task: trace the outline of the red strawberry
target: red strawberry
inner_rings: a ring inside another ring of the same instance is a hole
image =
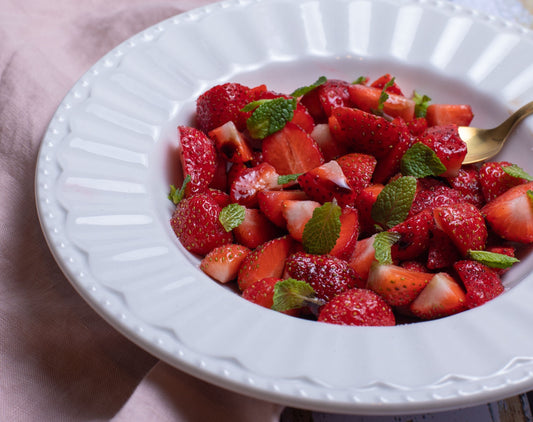
[[[401,160],[403,156],[414,143],[414,139],[408,131],[407,129],[402,129],[401,134],[394,148],[378,161],[373,176],[374,183],[386,184],[391,177],[400,172],[401,168]],[[402,121],[394,119],[394,123],[399,127],[407,128],[407,125]]]
[[[419,189],[416,194],[409,213],[410,216],[417,214],[424,210],[428,209],[433,210],[434,208],[441,207],[464,202],[464,199],[460,192],[448,187],[443,184],[438,183],[430,185],[424,185],[424,179],[419,179]]]
[[[257,193],[262,190],[267,189],[282,188],[278,183],[278,178],[279,176],[274,167],[265,162],[257,166],[243,169],[233,181],[230,190],[230,196],[233,202],[250,207],[254,207],[258,205],[257,198]]]
[[[378,78],[369,85],[373,87],[375,88],[379,88],[381,90],[391,81],[393,77],[389,74],[387,73]],[[396,82],[395,80],[392,84],[385,89],[386,92],[392,94],[404,96],[400,88]]]
[[[371,216],[372,207],[376,200],[379,194],[385,187],[381,184],[373,184],[362,190],[355,200],[355,207],[357,208],[359,215],[359,221],[360,231],[363,236],[375,233],[375,225],[376,223]]]
[[[511,188],[507,191],[485,205],[481,210],[485,217],[489,226],[496,234],[505,239],[518,242],[527,243],[533,242],[533,206],[527,192],[533,190],[533,182],[528,182]]]
[[[427,266],[423,263],[419,261],[413,260],[408,260],[400,262],[400,266],[406,269],[413,271],[425,272],[425,273],[429,272]]]
[[[418,117],[406,122],[407,127],[411,135],[415,137],[422,135],[427,128],[428,127],[427,120],[423,117]]]
[[[171,226],[181,243],[188,251],[200,255],[205,255],[214,248],[233,241],[233,236],[231,232],[227,233],[219,220],[219,216],[221,208],[212,196],[208,193],[198,193],[184,199],[178,203],[170,221]]]
[[[317,89],[322,108],[326,116],[330,116],[333,109],[342,106],[351,106],[349,87],[351,85],[346,81],[334,79],[329,79],[324,84],[320,85]]]
[[[214,189],[210,188],[209,190],[204,193],[209,193],[212,197],[217,203],[221,208],[221,209],[230,204],[231,202],[230,196],[225,192],[217,189]]]
[[[217,153],[213,141],[207,137],[204,133],[192,127],[178,126],[179,142],[179,151],[183,176],[190,175],[191,179],[185,190],[186,196],[207,190],[214,177],[217,164]]]
[[[311,137],[316,141],[323,155],[325,162],[330,161],[348,153],[348,148],[344,145],[338,142],[334,139],[332,135],[328,123],[321,123],[316,125],[311,133]]]
[[[485,202],[481,187],[478,168],[473,165],[464,165],[459,171],[457,176],[448,178],[448,181],[452,187],[452,188],[461,193],[465,201],[469,202],[480,208]]]
[[[315,126],[315,123],[313,118],[302,103],[298,103],[294,113],[293,117],[290,122],[298,126],[308,133],[312,132]]]
[[[372,177],[377,161],[373,156],[367,154],[351,153],[339,157],[336,161],[340,166],[355,196],[356,196],[365,188],[370,185]]]
[[[216,165],[213,178],[208,186],[211,188],[223,191],[227,191],[228,183],[227,162],[224,157],[217,153],[217,158]]]
[[[479,170],[479,184],[480,182],[482,192],[486,202],[489,202],[512,187],[529,182],[525,179],[514,177],[505,172],[503,169],[512,165],[510,162],[504,161],[498,162],[489,162],[482,165]]]
[[[493,270],[477,261],[463,260],[455,263],[454,267],[466,288],[466,304],[468,308],[473,308],[481,305],[491,300],[501,294],[504,290],[499,276]]]
[[[489,252],[491,252],[509,256],[515,258],[516,256],[516,251],[514,247],[510,246],[489,246],[485,249]],[[511,268],[503,268],[501,269],[497,268],[493,268],[493,269],[497,274],[501,276],[502,275],[510,269]]]
[[[370,86],[366,86],[358,84],[350,85],[350,98],[354,105],[359,109],[370,113],[377,110],[380,103],[380,99],[382,92],[382,88],[378,88]],[[398,94],[390,93],[387,99],[383,104],[383,113],[388,116],[395,117],[399,117],[406,121],[411,121],[414,117],[415,105],[414,101]]]
[[[466,310],[466,296],[460,285],[447,273],[439,273],[434,275],[426,286],[414,301],[410,304],[410,311],[419,318],[428,320],[440,318],[458,313]]]
[[[454,124],[458,126],[469,126],[474,116],[470,105],[456,104],[432,104],[427,107],[426,119],[429,126],[440,126],[450,124]]]
[[[436,227],[444,231],[455,245],[462,256],[466,256],[469,250],[484,250],[486,243],[488,234],[483,215],[474,205],[464,202],[443,207],[435,208],[433,211]]]
[[[222,283],[226,283],[237,278],[238,271],[241,264],[244,259],[250,251],[250,249],[242,245],[230,243],[214,248],[204,257],[200,263],[200,269],[216,280]]]
[[[357,275],[358,273],[362,279],[366,281],[372,264],[375,260],[375,250],[373,246],[375,235],[361,239],[357,241],[353,252],[351,256],[347,261],[349,266],[356,271]]]
[[[416,258],[427,250],[430,238],[430,232],[434,225],[433,215],[430,210],[425,210],[407,219],[403,222],[390,229],[389,232],[397,233],[401,235],[400,239],[391,247],[392,258],[400,261]]]
[[[384,300],[371,291],[364,289],[351,289],[338,295],[320,309],[318,321],[332,324],[358,326],[394,326],[396,322],[391,308]]]
[[[253,158],[252,151],[248,145],[244,137],[237,129],[233,121],[229,121],[224,124],[210,131],[209,136],[214,140],[217,150],[227,161],[234,162],[245,162],[249,161]]]
[[[295,240],[302,242],[304,229],[306,224],[312,217],[314,209],[318,208],[321,204],[315,201],[309,200],[284,200],[282,203],[282,214],[286,222],[286,226],[289,233]]]
[[[251,208],[245,208],[245,217],[242,223],[233,229],[233,233],[237,242],[251,249],[255,249],[258,246],[281,235],[281,229],[274,225],[259,209]]]
[[[443,231],[437,228],[433,228],[430,239],[428,249],[427,268],[431,270],[438,270],[450,267],[460,258],[458,250],[449,236]]]
[[[289,122],[283,129],[268,136],[262,142],[262,151],[264,161],[270,163],[276,170],[281,175],[302,173],[320,165],[323,163],[323,157],[319,147],[315,140],[306,132],[298,126]]]
[[[351,255],[355,247],[359,233],[359,222],[358,213],[356,209],[350,206],[346,206],[342,210],[340,218],[341,225],[339,237],[336,242],[334,248],[328,253],[331,255],[343,259],[348,259]]]
[[[238,284],[240,289],[244,290],[253,283],[264,278],[272,277],[279,278],[283,273],[286,259],[291,252],[294,246],[294,240],[289,236],[284,236],[269,241],[259,246],[253,251],[249,253],[241,265],[238,275]]]
[[[380,264],[376,262],[371,265],[366,287],[380,295],[390,306],[404,306],[410,304],[427,285],[433,274],[409,270],[393,264]]]
[[[256,281],[248,287],[242,292],[242,297],[247,300],[263,307],[270,309],[272,308],[273,304],[274,289],[276,284],[282,280],[281,278],[269,277]],[[299,316],[299,309],[292,309],[290,310],[282,312],[292,316]]]
[[[286,273],[289,277],[306,282],[312,286],[318,298],[328,301],[337,295],[349,289],[356,287],[362,287],[363,282],[359,276],[354,270],[349,267],[346,261],[337,258],[329,255],[315,255],[302,252],[298,252],[286,258]]]
[[[282,203],[286,200],[305,200],[309,199],[306,193],[300,190],[262,190],[257,193],[257,198],[259,207],[266,217],[276,225],[279,227],[286,228],[286,221],[283,215],[283,210]]]

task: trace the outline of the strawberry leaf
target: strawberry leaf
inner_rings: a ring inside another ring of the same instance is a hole
[[[433,150],[426,145],[420,142],[417,142],[405,152],[401,160],[401,173],[406,176],[413,176],[419,178],[430,176],[438,176],[446,171],[446,167],[441,161]]]
[[[303,307],[309,302],[314,302],[315,292],[311,285],[303,281],[290,278],[276,283],[274,287],[273,304],[271,308],[274,310],[282,312]]]
[[[375,257],[378,262],[382,264],[391,264],[393,263],[392,259],[391,248],[401,237],[400,233],[390,232],[385,232],[385,231],[376,234],[373,242],[373,246],[375,251]]]
[[[317,81],[310,85],[298,88],[293,92],[290,95],[293,97],[300,97],[315,89],[326,82],[327,78],[324,76],[320,76]]]
[[[412,98],[415,103],[415,117],[425,117],[427,112],[427,109],[431,100],[430,96],[425,95],[421,95],[415,91],[414,90],[413,97],[414,98]]]
[[[260,100],[250,103],[241,110],[248,111],[255,109],[251,116],[247,120],[247,127],[250,134],[254,139],[262,139],[282,129],[293,117],[297,102],[296,98],[288,99],[281,97],[273,99]]]
[[[177,189],[174,185],[170,185],[170,191],[168,195],[168,199],[170,200],[176,205],[182,200],[184,195],[187,184],[191,181],[191,177],[188,173],[184,180],[180,189]]]
[[[477,261],[489,267],[502,269],[507,268],[511,266],[515,263],[519,262],[519,259],[506,255],[487,251],[477,250],[468,250],[468,257],[473,260]]]
[[[298,173],[296,174],[292,174],[282,175],[278,176],[278,182],[277,180],[278,185],[283,185],[297,180],[298,177],[304,173]]]
[[[233,203],[228,205],[222,209],[219,216],[219,220],[223,227],[228,232],[237,227],[244,221],[245,215],[245,207],[239,204]]]
[[[341,222],[340,223],[341,207],[331,202],[327,202],[315,209],[311,218],[305,225],[303,233],[303,245],[306,252],[313,254],[327,254],[332,250],[340,234]]]
[[[503,167],[503,171],[509,175],[516,178],[523,179],[530,181],[533,181],[533,177],[529,175],[529,174],[516,164],[511,164],[513,165]]]
[[[371,211],[371,215],[374,221],[380,225],[384,229],[389,229],[404,221],[408,214],[415,196],[417,184],[416,178],[409,176],[403,176],[387,184],[380,193],[376,199]]]

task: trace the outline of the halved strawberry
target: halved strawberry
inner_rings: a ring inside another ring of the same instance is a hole
[[[262,142],[262,151],[264,161],[270,163],[276,170],[281,175],[302,173],[322,164],[324,160],[319,147],[315,140],[306,132],[301,127],[289,122],[283,129],[268,136]]]
[[[375,235],[365,238],[360,239],[356,242],[354,250],[350,258],[347,259],[348,264],[362,279],[366,281],[372,264],[375,260],[375,250],[373,246]]]
[[[253,208],[245,208],[245,217],[241,224],[233,229],[233,233],[237,242],[251,249],[255,249],[258,246],[281,235],[281,229],[272,223],[259,209]]]
[[[448,178],[448,181],[452,187],[454,189],[462,194],[464,200],[473,204],[479,208],[485,203],[485,201],[481,186],[478,167],[470,164],[462,166],[457,176]]]
[[[359,235],[359,221],[357,209],[350,206],[346,206],[341,210],[340,220],[341,226],[339,236],[333,248],[329,253],[331,255],[343,259],[348,259],[353,252]]]
[[[389,305],[379,296],[370,290],[362,289],[351,289],[338,295],[320,309],[318,321],[332,324],[356,326],[394,326],[396,322],[395,317]]]
[[[242,245],[230,243],[214,248],[204,257],[200,263],[200,269],[208,275],[221,283],[226,283],[237,278],[238,271],[241,264],[250,251],[250,249]]]
[[[279,227],[286,228],[286,221],[283,215],[283,210],[282,203],[286,200],[305,200],[309,199],[306,193],[301,190],[262,190],[257,193],[257,198],[259,207],[266,217],[276,225]]]
[[[470,105],[464,104],[432,104],[427,107],[426,118],[429,126],[439,126],[451,124],[454,124],[458,126],[469,126],[474,116]]]
[[[380,99],[382,92],[382,88],[378,88],[371,86],[367,86],[358,84],[354,84],[349,86],[350,94],[350,98],[353,104],[359,109],[370,113],[377,110],[380,103]],[[389,93],[387,98],[383,105],[383,114],[393,117],[399,117],[407,121],[414,119],[415,103],[416,102],[401,95]]]
[[[376,166],[377,161],[372,155],[357,153],[350,153],[337,158],[337,162],[341,168],[355,197],[365,188],[369,186]]]
[[[255,282],[245,289],[242,293],[243,298],[260,306],[270,309],[272,308],[273,304],[274,289],[276,284],[283,280],[280,278],[272,277],[268,277]],[[297,316],[301,313],[299,309],[292,309],[287,311],[281,312],[292,316]]]
[[[499,161],[497,162],[487,162],[482,165],[479,170],[479,182],[481,186],[481,190],[486,202],[489,202],[509,189],[514,186],[515,186],[529,182],[526,179],[512,176],[504,171],[504,168],[509,167],[513,164],[507,161]]]
[[[283,273],[285,265],[285,261],[293,249],[295,242],[290,236],[284,236],[269,241],[259,246],[248,255],[242,263],[238,275],[238,284],[240,289],[244,290],[253,283],[264,278],[273,277],[280,278]]]
[[[338,142],[334,139],[332,135],[328,123],[321,123],[316,125],[311,133],[311,137],[316,141],[323,155],[325,162],[330,161],[348,153],[348,149],[345,145]]]
[[[211,183],[214,177],[217,164],[217,155],[214,143],[202,132],[195,128],[184,126],[178,126],[179,143],[178,148],[182,169],[183,177],[189,175],[191,179],[185,190],[186,197],[191,194],[206,191]]]
[[[209,135],[214,141],[217,150],[227,161],[234,162],[245,162],[250,161],[253,157],[251,148],[248,145],[243,135],[237,129],[233,121],[229,121],[224,124],[210,131]]]
[[[458,313],[466,310],[466,297],[465,293],[459,284],[447,273],[436,273],[415,300],[410,304],[410,311],[419,318],[428,320],[440,318]]]
[[[455,263],[454,267],[466,288],[466,304],[468,308],[473,308],[481,305],[500,295],[504,290],[500,277],[492,269],[477,261],[463,260]]]
[[[360,231],[363,236],[366,236],[375,233],[375,224],[376,224],[371,215],[372,208],[379,194],[385,186],[381,184],[372,184],[362,190],[355,200],[355,207],[357,208],[359,215],[359,221]]]
[[[286,227],[292,237],[297,241],[302,242],[304,229],[306,224],[311,218],[313,214],[313,211],[321,205],[319,202],[308,200],[284,200],[282,203],[282,214],[286,222]]]
[[[404,306],[409,304],[415,299],[428,283],[434,274],[410,270],[393,264],[380,264],[376,262],[371,265],[366,287],[380,295],[390,306]]]
[[[431,211],[426,210],[408,218],[403,222],[388,230],[389,232],[398,233],[402,237],[392,246],[391,251],[393,259],[400,261],[414,259],[426,251],[428,247],[430,238],[430,233],[434,225],[433,215]]]
[[[470,203],[464,202],[443,207],[435,208],[433,211],[436,227],[445,232],[455,245],[462,256],[467,256],[468,250],[484,250],[488,235],[486,224],[482,214],[475,206]]]
[[[230,189],[230,196],[232,201],[250,207],[255,207],[258,205],[257,198],[257,193],[262,190],[269,189],[282,188],[278,183],[279,175],[273,166],[266,162],[264,162],[255,167],[247,168],[242,169],[232,183]]]
[[[481,210],[486,219],[489,226],[496,234],[505,239],[523,243],[529,243],[533,242],[533,207],[531,197],[529,192],[533,192],[533,182],[528,182],[511,188],[485,205]]]

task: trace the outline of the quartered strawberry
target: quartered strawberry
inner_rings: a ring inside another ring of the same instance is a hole
[[[350,258],[347,259],[348,264],[362,279],[366,281],[371,267],[375,259],[375,249],[373,246],[375,235],[360,239],[356,242],[354,250]]]
[[[219,217],[221,208],[214,198],[208,193],[198,193],[184,199],[178,203],[170,221],[171,226],[176,235],[184,247],[193,254],[204,255],[216,247],[233,242],[233,236],[231,232],[227,232],[219,221]]]
[[[233,121],[229,121],[224,124],[210,131],[209,135],[214,141],[217,150],[227,161],[234,162],[247,162],[253,159],[252,151],[241,132],[239,132]]]
[[[351,289],[338,295],[320,309],[318,321],[332,324],[356,326],[394,326],[396,322],[395,317],[390,306],[379,296],[373,292],[365,289]]]
[[[499,161],[497,162],[487,162],[482,165],[479,170],[479,184],[480,182],[482,192],[486,202],[489,202],[506,191],[511,187],[526,183],[529,181],[522,178],[512,176],[504,171],[504,168],[512,166],[511,162],[503,161]]]
[[[337,295],[349,289],[356,287],[362,287],[363,282],[356,272],[348,266],[347,262],[338,258],[328,255],[316,255],[303,252],[298,252],[287,257],[285,270],[289,277],[306,282],[312,286],[318,298],[328,301]]]
[[[242,293],[243,298],[260,306],[270,309],[272,308],[273,304],[274,289],[276,284],[283,280],[280,278],[270,277],[259,280],[255,282],[245,289]],[[292,316],[297,316],[301,313],[299,309],[292,309],[287,311],[281,312]]]
[[[263,190],[257,193],[257,198],[259,207],[261,210],[269,220],[279,227],[286,228],[286,221],[283,215],[283,208],[282,203],[286,200],[305,200],[309,199],[306,193],[301,190]]]
[[[470,105],[462,104],[432,104],[427,107],[426,118],[429,126],[439,126],[451,124],[454,124],[458,126],[469,126],[474,116]]]
[[[282,203],[282,215],[286,222],[286,227],[292,237],[297,241],[302,242],[304,229],[306,224],[311,218],[313,214],[313,211],[321,205],[320,203],[312,200],[284,200]]]
[[[226,283],[237,278],[239,268],[242,262],[250,251],[250,249],[242,245],[230,243],[214,248],[204,257],[200,263],[200,269],[214,279],[222,283]]]
[[[266,162],[264,162],[255,167],[245,168],[237,175],[233,181],[230,188],[230,196],[232,201],[248,207],[256,207],[258,203],[257,200],[257,193],[262,190],[269,189],[282,188],[278,183],[278,179],[279,175],[276,171],[274,167]]]
[[[449,125],[429,127],[419,138],[418,141],[426,145],[434,151],[442,163],[446,167],[446,171],[439,176],[446,177],[452,177],[457,175],[466,155],[467,151],[466,143],[461,139],[458,133],[457,125],[449,124]]]
[[[433,215],[431,211],[426,210],[408,218],[403,222],[388,230],[389,232],[398,233],[402,237],[391,247],[392,258],[399,261],[409,260],[417,257],[426,251],[428,247],[430,238],[430,233],[434,225]]]
[[[481,210],[489,226],[496,234],[505,239],[523,243],[529,243],[533,242],[533,208],[532,201],[530,196],[533,191],[533,182],[529,182],[511,188],[485,205]]]
[[[237,242],[251,249],[254,249],[260,245],[281,235],[281,229],[272,223],[259,209],[253,208],[246,208],[244,220],[238,226],[233,229],[233,233]]]
[[[376,262],[371,265],[366,287],[380,295],[390,306],[404,306],[410,304],[427,285],[433,274],[414,271],[392,264],[380,264]]]
[[[285,261],[291,252],[294,246],[294,240],[289,236],[284,236],[269,241],[259,246],[248,255],[242,263],[238,275],[238,284],[240,289],[244,290],[253,283],[264,278],[273,277],[280,278],[283,273],[285,265]]]
[[[346,206],[341,210],[340,220],[341,226],[339,236],[333,249],[328,253],[331,255],[343,259],[348,259],[352,254],[356,244],[359,234],[359,221],[357,209],[350,206]]]
[[[362,190],[355,200],[355,206],[359,214],[359,221],[360,231],[363,236],[375,233],[375,225],[376,223],[371,216],[372,208],[379,194],[385,186],[381,184],[372,184]]]
[[[437,273],[431,279],[424,289],[420,293],[410,306],[410,311],[419,318],[428,320],[440,318],[458,313],[467,309],[467,302],[465,293],[459,283],[452,278],[448,273]]]
[[[330,161],[348,153],[348,149],[345,145],[338,142],[334,139],[332,135],[328,123],[321,123],[316,125],[311,133],[311,137],[316,141],[321,151],[324,158],[325,162]]]
[[[380,103],[380,98],[382,94],[382,88],[378,88],[370,86],[366,86],[358,84],[354,84],[349,86],[350,94],[350,98],[355,107],[366,112],[372,113],[377,110]],[[406,121],[410,121],[414,118],[415,102],[401,95],[389,93],[387,98],[383,105],[383,113],[388,116],[393,117],[399,117]]]
[[[457,176],[448,178],[448,181],[452,187],[452,188],[461,193],[464,200],[473,204],[479,208],[485,203],[485,201],[481,186],[478,167],[470,164],[462,166],[457,175]]]
[[[443,231],[435,227],[431,232],[431,234],[428,247],[427,268],[431,270],[440,270],[451,267],[460,257],[459,251],[449,236]]]
[[[185,192],[186,196],[195,193],[203,192],[208,189],[214,177],[217,164],[217,153],[213,141],[207,137],[204,133],[195,128],[184,126],[178,126],[179,144],[178,149],[180,157],[183,176],[189,175],[191,179],[186,188]]]
[[[365,188],[369,186],[376,166],[377,161],[372,155],[357,153],[350,153],[337,158],[337,162],[341,168],[355,197]]]
[[[455,245],[462,256],[466,256],[469,250],[484,250],[488,235],[487,229],[484,218],[479,209],[467,202],[466,202],[435,208],[433,212],[436,227],[445,232]]]
[[[387,93],[392,94],[404,96],[401,90],[395,80],[391,85],[390,83],[394,77],[388,73],[381,76],[375,80],[370,84],[371,87],[378,88],[382,91],[384,87]],[[386,89],[385,87],[388,83],[389,85]]]
[[[282,175],[302,173],[322,164],[324,160],[319,147],[315,140],[306,132],[300,127],[290,122],[288,122],[283,129],[268,136],[262,142],[262,152],[264,161],[272,165],[278,173]]]
[[[490,268],[479,262],[470,260],[463,260],[455,263],[454,267],[462,281],[466,289],[466,304],[468,308],[473,308],[481,305],[500,295],[504,290],[500,277]]]

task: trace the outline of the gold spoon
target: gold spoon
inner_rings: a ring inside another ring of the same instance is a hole
[[[522,119],[533,113],[533,102],[530,102],[519,109],[497,127],[490,129],[484,129],[462,126],[458,128],[460,137],[467,143],[467,153],[463,164],[468,164],[483,161],[492,157],[498,153],[514,128]]]

